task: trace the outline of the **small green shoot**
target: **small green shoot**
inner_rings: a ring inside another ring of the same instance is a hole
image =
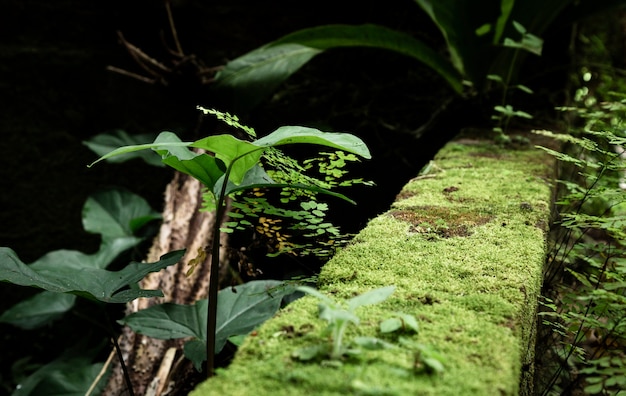
[[[346,357],[353,357],[361,354],[362,350],[381,350],[398,348],[415,353],[415,368],[419,367],[419,371],[438,372],[443,371],[442,358],[428,348],[402,336],[398,338],[399,345],[377,337],[367,336],[359,336],[346,340],[346,331],[349,325],[360,326],[360,319],[356,312],[358,308],[383,302],[394,292],[395,286],[387,286],[372,290],[352,298],[342,303],[334,300],[313,288],[305,286],[301,286],[296,289],[319,299],[319,317],[329,323],[322,333],[321,342],[298,349],[292,353],[292,357],[301,361],[308,361],[321,360],[324,365],[339,366]],[[396,313],[391,317],[382,321],[379,326],[380,333],[385,335],[396,334],[416,334],[420,330],[415,316],[403,313]]]

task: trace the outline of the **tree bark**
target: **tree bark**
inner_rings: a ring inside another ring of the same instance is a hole
[[[188,249],[180,262],[159,272],[149,274],[140,284],[142,288],[163,290],[164,298],[143,298],[132,301],[127,306],[127,313],[133,313],[157,304],[168,302],[188,304],[207,297],[211,257],[209,245],[212,237],[215,220],[215,212],[200,211],[202,204],[202,184],[193,178],[177,172],[166,188],[162,224],[149,252],[147,262],[158,261],[162,255],[175,250]],[[118,340],[135,395],[165,395],[187,394],[203,376],[195,370],[190,361],[184,358],[182,348],[185,340],[160,340],[137,334],[125,326]],[[112,361],[112,373],[102,394],[108,396],[130,394],[118,358],[114,357]],[[228,268],[227,247],[227,234],[222,233],[220,253],[220,276]],[[188,262],[196,257],[203,249],[206,253],[206,257],[189,276],[185,275],[189,269]]]

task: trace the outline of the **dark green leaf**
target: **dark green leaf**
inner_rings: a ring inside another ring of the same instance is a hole
[[[224,289],[219,292],[218,299],[216,338],[216,352],[221,350],[229,337],[248,333],[274,315],[280,309],[283,297],[292,293],[295,288],[285,285],[280,281],[266,280],[262,281],[253,281],[231,288]]]
[[[101,191],[93,194],[88,198],[83,207],[82,216],[83,227],[88,232],[101,234],[104,239],[108,239],[122,237],[132,237],[135,232],[144,224],[148,221],[161,218],[160,214],[152,209],[146,200],[139,196],[124,190],[115,189]]]
[[[8,323],[26,330],[37,328],[58,318],[74,306],[76,296],[67,294],[44,291],[20,302],[4,312],[0,316],[0,322]]]
[[[288,44],[262,47],[229,62],[224,69],[216,75],[216,88],[235,105],[238,112],[244,112],[254,107],[273,92],[289,77],[316,55],[323,51],[302,45]],[[246,95],[239,95],[243,91]]]
[[[81,268],[61,267],[53,265],[34,265],[29,266],[20,261],[15,252],[10,249],[0,247],[0,281],[7,281],[18,285],[35,287],[54,292],[75,294],[87,298],[113,303],[125,303],[137,297],[161,295],[160,291],[136,290],[120,291],[128,286],[136,283],[151,272],[156,272],[170,265],[176,264],[183,255],[184,251],[175,251],[162,256],[160,261],[153,263],[131,263],[123,269],[115,272],[96,268]]]
[[[241,112],[250,109],[269,96],[283,82],[316,55],[331,48],[354,47],[366,47],[390,50],[413,58],[434,69],[459,93],[462,89],[461,80],[458,73],[446,59],[420,41],[408,35],[382,26],[372,25],[353,26],[349,25],[328,25],[306,29],[292,33],[272,43],[257,49],[230,62],[216,77],[217,87],[226,95],[230,95]],[[236,95],[244,91],[247,95]]]
[[[125,324],[132,328],[135,332],[147,335],[147,336],[160,339],[170,339],[190,337],[194,337],[202,340],[206,340],[207,299],[197,301],[194,305],[183,305],[171,303],[159,304],[131,314],[119,321],[120,324]]]
[[[221,351],[229,337],[247,334],[277,312],[281,305],[283,297],[294,292],[293,288],[285,285],[279,281],[266,280],[262,281],[253,281],[231,288],[222,289],[218,295],[217,320],[215,351],[217,354]],[[207,299],[197,301],[194,305],[182,305],[169,303],[157,305],[129,315],[119,322],[130,327],[135,331],[156,338],[165,339],[193,337],[204,342],[206,341]],[[206,350],[201,355],[206,360]]]
[[[50,372],[35,388],[30,394],[32,396],[84,396],[90,388],[91,385],[102,369],[104,365],[103,363],[87,364],[76,360],[72,365],[68,365],[67,367]],[[105,388],[106,382],[101,380],[98,386],[91,393],[96,395]]]
[[[183,347],[183,352],[186,357],[191,360],[195,367],[197,371],[202,371],[202,364],[206,359],[206,342],[199,340],[195,339],[186,342]]]
[[[144,134],[130,135],[122,130],[116,130],[111,133],[100,134],[95,136],[91,139],[82,143],[87,147],[100,156],[103,156],[119,147],[132,145],[145,144],[151,142],[156,138],[156,134]],[[133,152],[109,158],[108,161],[114,163],[120,163],[135,158],[139,158],[151,165],[155,166],[162,167],[163,165],[158,156],[151,152],[147,151],[140,151],[138,152]]]
[[[103,365],[102,363],[91,363],[97,351],[85,348],[85,345],[80,344],[67,351],[60,357],[45,365],[40,368],[24,380],[20,382],[19,386],[12,394],[12,396],[39,396],[62,395],[85,395],[87,391],[97,376]],[[106,383],[107,376],[105,375],[99,382],[92,394],[98,394],[103,388]]]

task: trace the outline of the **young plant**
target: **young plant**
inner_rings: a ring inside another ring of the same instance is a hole
[[[344,196],[314,184],[303,183],[277,182],[266,171],[262,165],[261,159],[265,153],[275,153],[279,146],[291,144],[313,144],[334,148],[366,158],[370,158],[370,154],[364,142],[357,137],[346,133],[326,133],[313,128],[298,126],[284,126],[261,138],[249,141],[240,139],[228,134],[211,136],[192,142],[183,142],[172,132],[162,132],[153,143],[121,147],[102,157],[96,162],[119,155],[147,149],[151,149],[161,155],[163,163],[202,182],[207,190],[208,203],[215,208],[216,214],[211,252],[210,282],[209,282],[206,332],[207,336],[206,351],[207,358],[206,367],[207,376],[214,375],[214,355],[216,348],[216,321],[217,311],[220,227],[226,214],[226,198],[240,192],[257,188],[288,188],[327,194],[351,201]],[[226,122],[247,132],[249,139],[255,139],[255,131],[240,125],[236,117],[199,107],[206,114],[219,114]],[[190,148],[202,149],[203,152],[193,152]]]
[[[339,361],[346,355],[353,355],[361,352],[357,349],[352,347],[352,343],[344,341],[346,329],[351,324],[357,326],[361,323],[355,311],[362,306],[377,304],[387,299],[395,290],[395,286],[388,286],[373,290],[349,299],[346,306],[335,301],[313,288],[306,286],[299,286],[298,290],[315,297],[319,300],[319,317],[329,323],[322,335],[329,338],[330,344],[326,342],[300,349],[294,352],[293,356],[301,360],[310,360],[319,357],[325,357],[333,361]],[[358,338],[352,341],[361,346],[388,346],[385,341],[374,338]]]
[[[378,304],[386,300],[395,290],[395,286],[387,286],[372,290],[342,302],[336,301],[315,289],[307,286],[301,286],[296,289],[319,299],[319,317],[329,323],[321,333],[321,342],[298,349],[292,353],[292,357],[300,361],[316,361],[321,359],[324,364],[338,367],[346,357],[358,356],[364,350],[396,349],[413,355],[413,366],[407,373],[412,372],[416,374],[425,373],[429,374],[440,373],[444,371],[443,361],[444,357],[437,352],[433,348],[415,341],[406,335],[416,334],[420,331],[416,318],[412,315],[400,312],[393,313],[379,323],[378,331],[390,341],[378,337],[366,336],[358,336],[346,340],[346,331],[350,325],[358,327],[361,322],[357,312],[359,308],[370,305]]]
[[[514,109],[512,105],[507,103],[510,90],[515,89],[528,94],[533,94],[533,91],[527,86],[520,84],[512,85],[511,83],[515,69],[517,59],[520,49],[536,55],[541,55],[543,44],[543,40],[536,36],[528,32],[524,26],[513,20],[513,25],[515,29],[521,36],[519,40],[516,40],[506,37],[502,46],[514,49],[512,59],[505,77],[495,74],[491,74],[487,75],[487,79],[493,81],[501,86],[502,92],[501,104],[494,106],[495,114],[491,117],[497,124],[492,130],[498,134],[496,140],[504,143],[510,140],[507,134],[510,121],[515,117],[530,119],[534,117],[526,112]]]

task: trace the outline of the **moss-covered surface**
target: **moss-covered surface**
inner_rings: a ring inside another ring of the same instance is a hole
[[[520,382],[532,369],[533,332],[537,299],[539,295],[551,196],[550,177],[554,165],[538,150],[502,150],[490,145],[473,142],[469,144],[449,143],[436,157],[429,173],[416,178],[406,185],[389,211],[370,221],[349,246],[338,254],[324,267],[319,279],[319,289],[335,298],[347,298],[381,286],[396,285],[396,292],[382,304],[360,308],[361,326],[350,328],[348,336],[361,335],[380,336],[377,325],[396,311],[413,314],[419,321],[420,331],[411,339],[438,352],[446,369],[440,374],[427,374],[416,369],[415,350],[398,348],[363,353],[358,359],[347,360],[339,367],[317,363],[300,363],[290,356],[297,348],[315,343],[326,323],[318,319],[316,300],[307,296],[291,304],[247,339],[230,366],[195,390],[192,395],[344,395],[348,394],[421,395],[512,395],[520,393]]]

